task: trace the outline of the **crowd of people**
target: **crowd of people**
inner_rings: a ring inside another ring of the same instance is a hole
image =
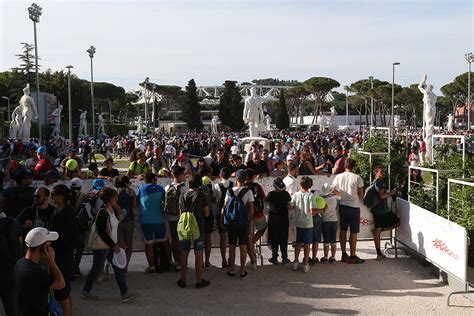
[[[84,278],[82,300],[98,300],[92,289],[95,282],[101,283],[106,260],[112,266],[123,304],[134,299],[139,295],[129,290],[127,284],[128,265],[132,255],[135,227],[140,227],[148,266],[144,272],[153,276],[159,271],[179,271],[178,287],[187,287],[187,269],[189,252],[193,248],[195,257],[195,288],[203,288],[211,283],[202,276],[211,267],[212,235],[216,230],[219,235],[220,266],[228,277],[244,279],[248,274],[247,267],[258,270],[256,244],[268,229],[268,241],[272,251],[271,264],[290,264],[294,271],[310,272],[310,266],[319,263],[335,264],[336,260],[336,233],[339,226],[340,261],[350,264],[361,264],[365,261],[357,256],[357,236],[360,226],[360,205],[370,203],[375,225],[374,240],[378,261],[385,258],[380,249],[380,233],[398,226],[399,220],[389,207],[389,202],[396,192],[386,190],[384,168],[378,165],[373,169],[375,181],[364,191],[364,181],[354,171],[357,162],[350,157],[350,151],[362,147],[363,137],[357,133],[323,133],[281,132],[271,137],[268,146],[253,141],[246,153],[241,142],[242,133],[217,134],[187,132],[174,134],[163,133],[134,136],[117,136],[100,140],[86,138],[73,145],[55,139],[43,145],[33,141],[26,145],[15,141],[5,142],[2,147],[2,161],[0,207],[0,251],[2,258],[0,294],[7,315],[43,315],[55,300],[66,315],[72,314],[71,283]],[[332,184],[325,184],[320,191],[313,191],[313,175],[335,175]],[[82,253],[87,246],[92,250],[93,260],[85,277],[81,270]],[[289,230],[294,221],[296,230],[293,261],[288,256]],[[129,158],[127,172],[115,169],[113,156],[117,159]],[[273,190],[266,192],[257,180],[269,176],[273,177]],[[423,145],[414,139],[406,144],[415,149],[407,160],[416,161],[416,152]],[[92,191],[83,193],[83,179],[92,179]],[[97,151],[106,156],[101,171],[95,157]],[[143,181],[136,192],[130,187],[133,178]],[[171,178],[165,188],[157,183],[157,178]],[[235,263],[237,246],[240,253],[240,266],[237,272]],[[123,255],[126,261],[122,266],[116,262]],[[323,243],[322,255],[318,255],[319,243]],[[32,187],[33,180],[41,184]],[[349,252],[345,245],[349,239]]]

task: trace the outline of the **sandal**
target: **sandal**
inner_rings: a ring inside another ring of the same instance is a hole
[[[201,282],[200,283],[196,283],[195,287],[198,289],[206,287],[209,285],[210,285],[210,281],[202,279],[201,278]]]
[[[180,278],[177,282],[177,285],[181,288],[186,288],[186,282],[183,282]]]

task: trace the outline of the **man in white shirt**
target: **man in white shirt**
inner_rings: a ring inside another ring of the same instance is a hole
[[[298,166],[294,163],[290,163],[288,166],[288,174],[283,180],[284,183],[286,187],[286,191],[291,195],[299,191],[299,185],[296,180],[296,179],[298,175]]]
[[[356,256],[356,252],[357,234],[359,233],[360,223],[360,202],[363,198],[364,190],[364,186],[362,178],[353,172],[356,164],[355,160],[351,158],[347,158],[345,162],[345,172],[339,174],[334,178],[333,183],[337,189],[341,194],[340,206],[339,210],[340,216],[340,242],[342,254],[341,261],[353,264],[360,264],[365,261]],[[347,231],[350,226],[350,256],[347,255],[346,248],[346,243]]]

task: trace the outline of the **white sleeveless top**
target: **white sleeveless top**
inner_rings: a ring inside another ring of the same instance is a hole
[[[117,235],[118,226],[119,222],[113,211],[111,212],[106,206],[107,212],[108,210],[109,219],[111,226],[111,233],[110,237],[116,244],[118,240],[118,233]]]

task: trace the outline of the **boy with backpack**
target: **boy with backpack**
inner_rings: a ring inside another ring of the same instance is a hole
[[[221,219],[221,210],[223,209],[226,196],[229,189],[234,187],[234,183],[229,180],[232,171],[229,167],[225,167],[220,170],[220,174],[221,182],[214,184],[213,190],[213,194],[216,205],[214,209],[214,215],[216,220],[218,231],[220,238],[220,247],[222,262],[222,268],[227,268],[228,264],[226,256],[226,253],[228,238],[227,230],[223,223]]]
[[[171,173],[173,177],[173,182],[165,187],[165,197],[164,208],[165,218],[169,225],[171,240],[171,248],[175,264],[175,269],[177,272],[180,268],[180,254],[181,254],[177,229],[180,212],[179,204],[181,196],[188,191],[185,174],[185,168],[181,166],[172,166]]]
[[[223,209],[222,210],[221,220],[228,230],[229,248],[229,270],[226,274],[231,278],[235,277],[235,249],[238,242],[240,250],[240,278],[244,278],[248,275],[245,270],[245,266],[247,254],[248,234],[248,219],[252,217],[254,210],[253,201],[254,203],[253,194],[247,186],[246,188],[247,174],[245,170],[238,170],[236,174],[237,180],[237,186],[227,191]]]
[[[280,248],[282,259],[282,264],[286,266],[290,261],[287,254],[287,250],[289,227],[288,208],[291,198],[290,194],[286,191],[286,186],[281,178],[276,178],[273,183],[274,190],[269,193],[266,199],[269,204],[268,235],[268,241],[271,245],[272,253],[272,258],[268,261],[274,265],[278,264],[278,248]]]
[[[201,191],[202,181],[201,175],[195,174],[189,184],[189,191],[180,197],[180,207],[181,213],[178,225],[178,232],[181,252],[180,261],[181,268],[180,273],[181,278],[177,282],[178,286],[182,288],[186,288],[186,278],[188,255],[193,243],[195,258],[196,282],[195,287],[199,289],[208,286],[210,282],[202,278],[203,270],[204,227],[204,218],[210,214],[210,209],[206,195]]]
[[[267,225],[264,213],[263,214],[264,208],[265,192],[261,185],[255,182],[257,176],[256,172],[252,168],[246,169],[247,177],[247,186],[252,193],[254,200],[254,211],[253,215],[250,220],[248,234],[249,238],[248,243],[248,252],[251,262],[253,269],[256,270],[257,268],[257,264],[255,246],[258,240],[262,237],[266,230]]]
[[[313,182],[311,178],[303,176],[300,183],[301,190],[293,194],[291,201],[291,205],[295,208],[296,241],[295,248],[295,259],[293,263],[293,271],[298,271],[299,256],[302,245],[304,246],[303,272],[309,272],[310,269],[309,264],[310,247],[313,242],[313,213],[317,213],[317,210],[314,199],[314,195],[309,191],[312,186]]]

